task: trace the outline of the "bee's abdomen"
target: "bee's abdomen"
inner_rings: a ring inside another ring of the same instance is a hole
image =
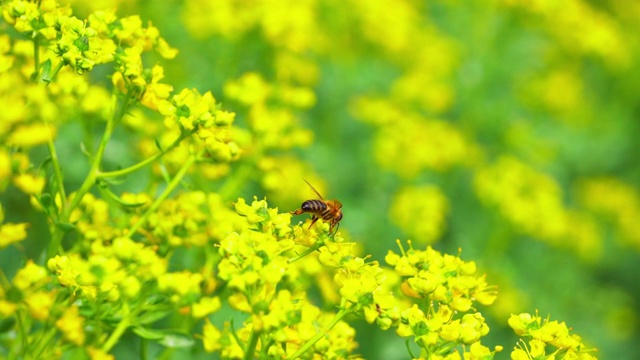
[[[317,200],[308,200],[304,202],[303,202],[301,206],[301,209],[305,212],[317,214],[320,214],[327,210],[327,206],[323,201]]]

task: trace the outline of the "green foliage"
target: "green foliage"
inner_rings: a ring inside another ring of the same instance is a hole
[[[623,358],[635,353],[637,280],[632,278],[640,247],[640,202],[637,165],[638,30],[639,5],[623,0],[605,4],[574,0],[559,5],[543,1],[416,2],[311,0],[142,2],[3,1],[0,34],[0,241],[0,358],[119,358],[135,349],[141,358],[273,358],[568,359]],[[304,181],[314,185],[330,210],[338,198],[343,205],[340,226],[331,226],[334,213],[318,211],[316,224],[288,212],[317,195]],[[566,320],[584,340],[565,323],[541,317],[538,312]]]

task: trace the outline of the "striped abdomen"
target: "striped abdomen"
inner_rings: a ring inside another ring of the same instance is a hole
[[[303,202],[301,206],[301,210],[307,213],[311,213],[316,215],[324,220],[328,220],[332,218],[331,211],[325,202],[320,200],[308,200]]]

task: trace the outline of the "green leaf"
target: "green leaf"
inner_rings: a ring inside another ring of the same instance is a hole
[[[38,168],[38,171],[39,173],[48,166],[53,161],[51,157],[49,156],[50,157],[46,157],[41,163]]]
[[[159,330],[146,328],[141,326],[140,326],[133,328],[133,332],[144,339],[155,340],[153,341],[162,339],[165,335],[163,331]]]
[[[50,194],[48,193],[43,193],[39,198],[40,203],[43,207],[47,209],[51,207],[52,205],[52,198]]]
[[[164,151],[162,147],[157,138],[153,139],[155,140],[155,144],[159,151],[164,153]]]
[[[141,314],[137,319],[138,324],[149,324],[161,319],[167,316],[171,313],[171,310],[167,309],[168,310],[157,310]]]
[[[111,191],[107,182],[103,181],[98,181],[98,185],[106,196],[107,196],[114,201],[119,205],[126,208],[135,208],[143,206],[149,203],[145,201],[141,202],[134,203],[125,201]]]
[[[8,331],[13,328],[16,322],[16,319],[13,317],[9,317],[11,318],[7,318],[0,320],[0,333],[4,333]]]
[[[74,224],[68,223],[57,222],[56,225],[57,227],[65,232],[69,232],[74,231],[76,230],[76,226]]]
[[[108,178],[100,178],[99,181],[104,182],[111,185],[120,185],[125,183],[125,181],[124,177],[110,177]],[[116,170],[120,170],[122,169],[121,167]]]
[[[93,160],[94,158],[93,154],[91,154],[84,143],[83,141],[81,144],[80,142],[80,147],[81,153],[82,153],[90,159]]]
[[[152,329],[140,326],[133,328],[133,332],[139,336],[145,339],[156,341],[162,345],[169,348],[184,348],[193,346],[195,342],[192,335],[181,330],[174,330],[166,329],[162,330]]]
[[[51,59],[47,59],[41,66],[41,81],[48,83],[51,81],[51,70],[52,64]]]
[[[173,331],[169,333],[168,329],[166,335],[158,342],[162,345],[169,348],[181,348],[192,347],[195,343],[193,336],[187,333],[177,330]]]

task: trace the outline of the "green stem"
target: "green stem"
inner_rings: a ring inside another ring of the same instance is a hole
[[[317,250],[322,246],[324,245],[324,242],[322,242],[318,241],[318,242],[304,251],[298,255],[289,259],[288,260],[289,265],[290,264],[300,259],[313,252]]]
[[[52,326],[41,338],[37,347],[37,350],[32,353],[35,359],[40,358],[43,353],[47,350],[48,346],[56,335],[57,335],[58,331],[58,329],[54,326]]]
[[[39,74],[40,59],[39,54],[39,42],[36,34],[36,38],[33,40],[34,46],[34,72],[31,79],[35,81],[38,78]]]
[[[247,349],[246,348],[245,354],[243,359],[246,360],[253,359],[254,357],[255,350],[261,333],[260,331],[255,331],[255,329],[252,329]]]
[[[64,65],[64,61],[61,59],[57,64],[53,71],[52,70],[51,75],[49,78],[47,82],[47,86],[54,80],[57,75]]]
[[[103,345],[101,350],[107,354],[116,344],[131,324],[130,319],[131,314],[129,312],[128,306],[125,302],[123,310],[123,316],[122,320],[118,324],[118,325],[107,340]]]
[[[149,343],[148,339],[142,338],[140,340],[140,355],[139,359],[144,360],[148,359],[148,353]]]
[[[323,330],[318,332],[311,338],[301,347],[294,354],[287,358],[286,360],[295,359],[301,356],[330,331],[338,322],[342,320],[345,316],[353,311],[353,306],[346,308],[342,308],[335,316],[332,320]]]
[[[48,148],[51,159],[54,172],[55,179],[58,187],[57,191],[60,196],[61,203],[66,205],[67,199],[66,194],[63,182],[63,176],[54,143],[50,135],[47,144]],[[44,123],[48,126],[48,121]]]
[[[155,213],[164,200],[167,198],[180,183],[191,167],[195,162],[198,156],[195,154],[191,154],[182,167],[175,176],[170,182],[163,192],[151,205],[147,210],[130,229],[128,235],[130,237],[145,223],[151,214]]]
[[[17,323],[18,323],[17,327],[19,331],[18,335],[21,341],[13,341],[9,353],[7,360],[12,360],[17,359],[23,357],[18,357],[18,353],[21,351],[23,356],[25,351],[29,348],[28,343],[28,332],[26,328],[25,320],[23,319],[23,315],[21,311],[15,313]]]
[[[123,169],[107,172],[102,172],[97,176],[100,178],[110,178],[123,176],[127,175],[144,167],[158,159],[171,150],[179,145],[179,144],[192,133],[187,132],[182,134],[172,143],[165,149],[163,149],[157,153],[150,157],[138,163]]]
[[[63,203],[63,209],[59,219],[60,223],[65,223],[69,221],[71,213],[78,205],[84,196],[94,185],[100,172],[100,167],[106,147],[111,138],[111,136],[116,125],[122,118],[125,114],[129,105],[130,97],[126,94],[120,107],[119,111],[114,112],[114,116],[107,122],[103,135],[87,176],[82,184],[68,204]],[[61,229],[58,229],[53,236],[49,246],[48,255],[48,259],[61,251],[61,244],[64,233]]]

